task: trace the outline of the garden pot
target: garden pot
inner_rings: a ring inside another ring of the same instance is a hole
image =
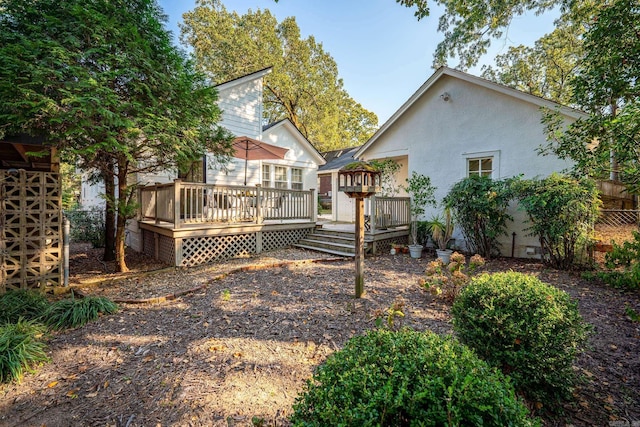
[[[447,249],[443,250],[439,249],[436,249],[437,257],[446,265],[449,263],[451,254],[452,254],[452,250]]]
[[[422,245],[409,245],[409,249],[410,255],[412,258],[421,258],[423,247]]]

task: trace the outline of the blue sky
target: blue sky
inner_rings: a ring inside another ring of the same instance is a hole
[[[249,9],[268,9],[281,21],[288,16],[295,16],[303,38],[312,35],[336,61],[340,76],[348,93],[365,108],[376,113],[380,124],[384,123],[418,88],[433,72],[432,65],[434,49],[443,36],[437,32],[438,17],[442,14],[434,3],[431,8],[431,16],[420,21],[415,20],[412,10],[399,5],[393,0],[281,0],[277,3],[272,0],[222,0],[226,8],[244,14]],[[480,62],[489,64],[495,55],[506,51],[509,45],[525,44],[530,45],[541,36],[553,29],[553,18],[548,15],[540,17],[528,16],[514,19],[506,40],[494,41],[491,50]],[[195,8],[195,0],[158,0],[169,19],[169,29],[173,31],[176,41],[179,35],[178,22],[182,22],[182,14]],[[479,66],[469,71],[479,76],[480,70]],[[448,64],[453,67],[458,63],[453,60]]]

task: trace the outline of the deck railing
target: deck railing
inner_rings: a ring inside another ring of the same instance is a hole
[[[384,229],[409,225],[411,221],[410,208],[410,198],[406,197],[387,197],[373,196],[366,200],[365,209],[365,215],[367,215],[369,224],[367,228],[374,232],[377,229]]]
[[[204,223],[241,223],[246,222],[259,224],[266,220],[293,220],[306,219],[310,221],[316,221],[315,190],[292,190],[245,186],[226,186],[198,183],[189,183],[176,180],[172,183],[142,187],[140,191],[141,215],[143,220],[155,220],[156,223],[165,222],[173,223],[175,228],[179,228],[183,225]]]

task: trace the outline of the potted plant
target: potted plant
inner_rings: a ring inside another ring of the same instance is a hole
[[[451,208],[447,207],[444,210],[443,215],[439,215],[432,218],[429,222],[429,226],[431,230],[431,237],[436,246],[436,252],[439,259],[441,259],[444,264],[448,264],[452,251],[446,247],[451,239],[454,229],[454,225],[450,209]]]
[[[412,244],[408,246],[412,258],[420,258],[423,250],[423,245],[418,240],[418,217],[424,214],[426,205],[436,206],[436,201],[434,197],[435,187],[430,183],[430,178],[426,176],[413,171],[411,177],[406,180],[407,184],[404,189],[408,194],[411,200],[410,204],[411,222],[411,236]]]

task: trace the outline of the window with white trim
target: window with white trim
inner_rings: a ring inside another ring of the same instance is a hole
[[[493,156],[489,157],[467,158],[467,176],[487,176],[491,177],[493,174]]]
[[[303,190],[303,186],[302,169],[298,168],[291,168],[291,189],[294,190]]]
[[[280,189],[287,189],[288,187],[287,168],[282,166],[274,166],[275,173],[274,180],[274,187]]]
[[[262,186],[265,187],[270,187],[271,185],[271,165],[266,164],[262,164]]]

